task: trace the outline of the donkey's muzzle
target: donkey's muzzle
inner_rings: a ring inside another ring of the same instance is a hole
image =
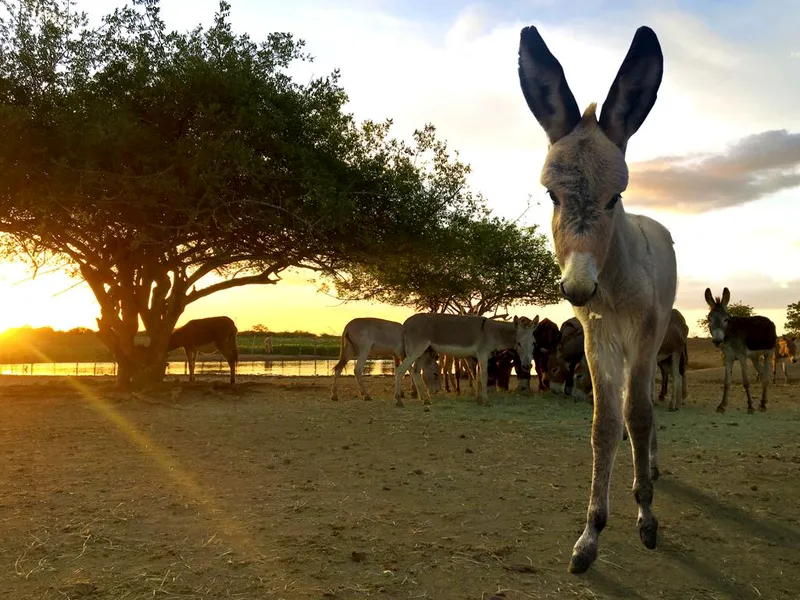
[[[560,284],[561,295],[574,306],[582,307],[588,303],[596,294],[598,285],[595,282],[592,288],[588,293],[585,289],[568,290],[564,285],[563,280]]]

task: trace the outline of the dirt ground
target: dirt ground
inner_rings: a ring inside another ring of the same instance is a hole
[[[428,413],[413,399],[402,410],[392,405],[390,377],[371,377],[367,383],[376,400],[368,404],[355,399],[354,379],[346,378],[339,403],[329,401],[330,378],[253,378],[230,390],[219,376],[195,384],[168,382],[161,391],[138,395],[116,393],[108,379],[0,377],[0,597],[15,599],[217,599],[528,599],[551,598],[712,599],[735,598],[792,599],[800,598],[800,365],[791,365],[792,383],[772,386],[768,412],[747,415],[737,367],[729,412],[720,416],[713,411],[721,395],[722,370],[711,346],[690,349],[689,402],[678,414],[656,407],[662,476],[656,484],[654,510],[660,522],[658,549],[648,552],[638,540],[629,445],[621,442],[612,484],[610,520],[600,539],[600,558],[585,576],[567,574],[570,551],[583,527],[590,482],[590,406],[548,394],[495,394],[489,407],[478,407],[469,396],[439,395]]]

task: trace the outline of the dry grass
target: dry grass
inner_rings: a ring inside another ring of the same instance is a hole
[[[294,599],[428,598],[433,599],[653,598],[696,599],[800,597],[800,524],[797,510],[800,413],[797,382],[773,387],[769,412],[747,416],[741,386],[734,389],[728,414],[713,413],[721,392],[719,360],[711,347],[692,342],[689,404],[677,414],[657,409],[663,478],[656,485],[655,509],[661,524],[658,550],[648,551],[639,543],[630,486],[632,468],[627,445],[621,445],[612,486],[612,516],[601,540],[599,561],[586,576],[574,577],[565,572],[571,548],[583,525],[590,475],[589,406],[548,395],[497,394],[490,408],[477,407],[469,398],[439,397],[427,414],[416,400],[397,410],[390,400],[391,379],[376,377],[368,381],[376,402],[328,401],[330,378],[246,380],[235,392],[210,381],[173,386],[145,395],[116,394],[109,382],[0,378],[0,541],[0,590],[6,598],[57,599],[76,598],[143,599],[279,598]],[[347,377],[342,398],[355,398],[355,383]],[[793,364],[790,375],[800,380],[800,368]]]

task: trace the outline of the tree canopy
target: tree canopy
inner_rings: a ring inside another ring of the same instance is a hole
[[[548,248],[545,236],[537,232],[537,226],[522,228],[507,220],[484,215],[480,218],[455,218],[440,232],[438,242],[421,252],[399,256],[393,263],[376,265],[367,263],[352,265],[335,283],[336,294],[345,300],[364,299],[411,307],[417,310],[463,314],[486,314],[508,309],[512,305],[524,304],[545,305],[557,303],[561,298],[558,288],[560,273],[553,254]]]
[[[788,334],[796,336],[800,335],[800,302],[797,302],[787,305],[787,319],[784,326]]]
[[[168,30],[159,15],[159,0],[139,0],[104,17],[100,27],[90,28],[86,13],[74,13],[68,0],[23,0],[2,3],[5,13],[0,22],[0,222],[6,256],[26,260],[36,269],[46,260],[59,260],[89,284],[100,305],[99,333],[120,363],[119,383],[128,382],[138,361],[145,360],[154,378],[161,378],[168,337],[186,305],[210,294],[241,285],[275,283],[287,267],[305,267],[332,274],[354,265],[368,272],[421,252],[449,226],[475,212],[481,204],[465,184],[469,169],[437,139],[432,125],[421,128],[408,143],[390,137],[391,121],[357,123],[343,108],[347,99],[336,72],[301,85],[286,72],[293,62],[313,60],[289,33],[273,33],[260,44],[231,30],[228,3],[222,2],[211,26],[182,33]],[[141,320],[150,340],[150,357],[141,360],[133,342]]]

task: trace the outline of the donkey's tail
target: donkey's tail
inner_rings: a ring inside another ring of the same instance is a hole
[[[353,345],[349,337],[349,333],[346,329],[341,336],[340,352],[340,356],[338,362],[332,367],[331,371],[338,371],[344,368],[347,363],[349,359],[347,350],[349,346],[353,347]]]

